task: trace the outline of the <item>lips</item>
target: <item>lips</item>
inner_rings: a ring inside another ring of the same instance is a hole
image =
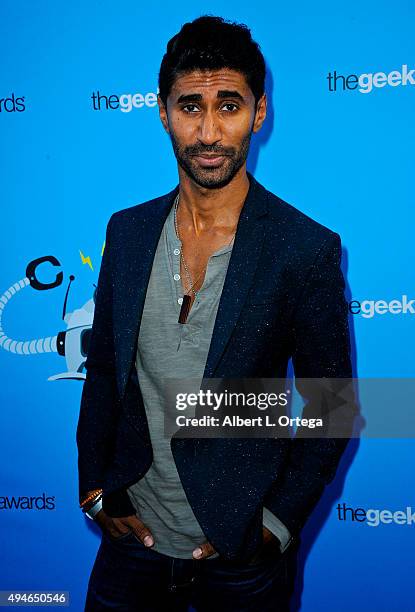
[[[199,163],[201,165],[205,167],[212,167],[220,165],[222,163],[226,156],[224,155],[205,155],[201,154],[203,155],[197,155],[195,156]]]

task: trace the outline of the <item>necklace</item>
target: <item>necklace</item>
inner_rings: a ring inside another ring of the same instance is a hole
[[[180,249],[180,256],[188,279],[190,283],[190,286],[184,294],[180,312],[178,322],[182,324],[186,323],[188,315],[190,310],[191,300],[191,296],[188,292],[192,291],[196,299],[198,293],[193,288],[207,268],[207,265],[205,266],[197,277],[195,281],[192,282],[192,279],[187,265],[184,258],[181,247]],[[177,194],[174,203],[174,221],[177,238],[181,241],[179,231],[177,219],[177,212],[179,201],[179,194]],[[227,246],[231,244],[235,236],[236,231],[232,236],[231,240]]]

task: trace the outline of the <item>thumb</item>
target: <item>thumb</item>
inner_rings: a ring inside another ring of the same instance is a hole
[[[214,553],[216,552],[214,548],[210,542],[205,542],[202,544],[198,545],[196,549],[193,552],[193,557],[196,559],[200,560],[206,558],[210,556]]]
[[[154,542],[154,539],[152,534],[148,527],[145,525],[137,515],[129,517],[129,525],[130,527],[138,538],[144,545],[148,547],[153,546]]]

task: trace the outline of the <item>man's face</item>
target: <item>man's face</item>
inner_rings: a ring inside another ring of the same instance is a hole
[[[192,71],[177,78],[172,87],[167,100],[167,109],[158,98],[161,120],[171,139],[175,155],[179,164],[186,174],[200,187],[213,189],[223,187],[229,183],[246,161],[250,143],[251,133],[259,130],[265,118],[266,112],[266,94],[261,97],[255,111],[255,98],[243,74],[231,69],[222,69],[213,71]]]

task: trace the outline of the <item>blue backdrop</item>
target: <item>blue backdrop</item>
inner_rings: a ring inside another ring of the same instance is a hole
[[[0,299],[1,437],[0,522],[1,556],[0,589],[70,590],[72,610],[82,610],[87,581],[99,543],[99,531],[78,509],[75,435],[83,375],[82,331],[92,326],[94,284],[98,278],[106,224],[112,212],[165,193],[177,183],[176,165],[169,141],[160,124],[155,99],[158,70],[167,40],[187,21],[207,12],[249,24],[266,57],[269,113],[264,129],[254,138],[248,168],[270,190],[341,235],[344,247],[343,263],[349,301],[355,301],[350,318],[356,375],[363,377],[414,377],[415,297],[413,244],[415,218],[413,196],[415,59],[413,29],[415,6],[410,0],[334,3],[327,0],[255,3],[242,0],[234,6],[212,0],[206,5],[124,2],[118,5],[107,0],[18,2],[3,0],[0,7],[1,72],[0,91],[1,252]],[[413,440],[353,440],[334,479],[304,530],[300,564],[304,577],[298,581],[294,609],[305,611],[415,610],[413,595],[415,524]],[[378,521],[380,510],[403,511],[407,520]],[[64,314],[65,294],[71,282]]]

